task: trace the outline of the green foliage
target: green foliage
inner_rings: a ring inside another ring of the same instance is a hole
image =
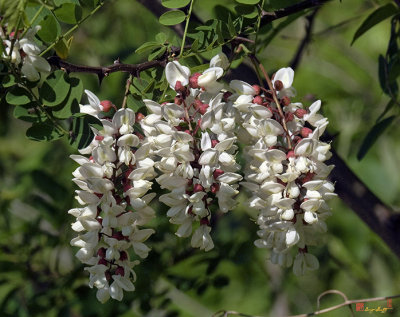
[[[54,16],[53,14],[49,14],[38,24],[42,27],[41,28],[38,33],[38,35],[42,41],[49,43],[54,42],[60,34],[61,32],[61,28],[57,20]]]
[[[14,105],[24,105],[32,101],[32,99],[31,94],[25,89],[21,87],[15,86],[7,93],[6,98],[6,100],[9,104]]]
[[[361,36],[371,28],[375,26],[377,24],[390,17],[399,13],[398,7],[396,6],[392,3],[389,3],[385,5],[378,8],[367,17],[357,30],[354,35],[352,42],[352,44]]]
[[[185,6],[189,4],[190,2],[190,0],[162,0],[162,5],[166,7],[167,8],[172,8],[172,9],[176,8],[180,8]]]
[[[52,141],[60,138],[64,135],[63,134],[59,132],[52,122],[49,120],[47,120],[43,122],[34,122],[32,126],[26,131],[26,136],[30,139],[36,141]]]
[[[174,10],[172,11],[168,11],[161,15],[159,19],[159,22],[164,25],[169,26],[181,23],[182,22],[186,19],[186,15],[183,11],[179,10]]]
[[[99,120],[92,116],[83,113],[75,114],[72,120],[71,128],[70,130],[71,132],[69,136],[70,143],[73,147],[77,149],[81,149],[87,147],[92,141],[94,137],[93,131],[91,129],[92,126],[98,130],[102,130],[102,126]]]
[[[61,7],[57,8],[54,12],[55,15],[59,21],[70,24],[75,24],[81,20],[82,16],[82,10],[80,6],[76,4],[72,3],[63,3]]]

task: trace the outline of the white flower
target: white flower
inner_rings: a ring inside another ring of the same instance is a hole
[[[172,89],[175,89],[176,83],[178,81],[180,81],[183,86],[184,86],[188,85],[189,81],[190,74],[190,70],[187,66],[183,66],[177,61],[172,61],[174,62],[170,62],[166,65],[165,72],[166,78]]]
[[[226,69],[229,67],[229,61],[226,55],[222,52],[221,52],[216,55],[210,60],[210,67],[220,67],[225,70]]]

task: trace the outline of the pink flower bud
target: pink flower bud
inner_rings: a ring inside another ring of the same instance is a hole
[[[224,174],[224,171],[220,169],[215,169],[213,173],[214,180],[215,179],[216,179],[220,176]]]
[[[208,104],[203,104],[199,107],[198,112],[203,115],[206,113],[206,112],[209,106]]]
[[[189,79],[189,86],[192,88],[200,88],[198,84],[198,79],[201,74],[200,73],[196,73],[192,75]]]
[[[307,115],[307,110],[303,109],[299,108],[301,109],[297,109],[295,112],[295,115],[299,118],[303,118],[306,113]]]
[[[193,188],[193,192],[196,192],[194,193],[204,191],[204,189],[202,185],[200,184],[195,184]]]
[[[203,225],[207,225],[208,226],[210,224],[208,218],[206,217],[201,219],[200,220],[200,224]]]
[[[228,91],[227,93],[226,91],[223,95],[223,99],[226,103],[228,100],[228,99],[232,94],[232,93]]]
[[[99,265],[103,265],[107,266],[108,264],[107,260],[104,259],[104,258],[100,258],[102,259],[99,259],[98,263]]]
[[[112,277],[111,272],[108,270],[104,273],[107,281],[111,281]]]
[[[287,106],[290,105],[291,101],[289,97],[285,96],[281,99],[281,102],[283,106]]]
[[[183,95],[185,94],[185,90],[186,90],[185,86],[182,85],[181,81],[177,80],[179,81],[176,81],[175,87],[175,91]]]
[[[213,194],[215,194],[219,191],[220,187],[220,185],[216,183],[215,183],[211,185],[210,189]]]
[[[107,113],[108,112],[112,109],[110,108],[115,108],[115,106],[111,101],[107,100],[104,100],[100,102],[100,104],[103,108],[103,111]]]
[[[294,158],[295,156],[295,152],[292,150],[290,150],[287,154],[286,156],[287,158],[288,159],[292,157]]]
[[[136,113],[135,117],[135,121],[138,122],[139,122],[145,118],[145,116],[141,113]]]
[[[287,122],[289,122],[293,120],[294,118],[294,114],[291,112],[287,112],[285,116],[286,123]]]
[[[104,138],[104,136],[98,135],[96,135],[95,138],[95,140],[100,141],[102,141]]]
[[[212,140],[211,141],[212,147],[214,148],[219,142],[220,141],[214,139]]]
[[[97,252],[97,255],[101,257],[101,258],[105,258],[106,254],[106,249],[104,247],[100,248]]]
[[[124,261],[128,259],[128,256],[126,251],[120,251],[120,259],[118,260],[123,261]]]
[[[261,96],[255,96],[253,100],[253,103],[261,105],[263,104],[263,100]]]
[[[118,275],[124,276],[125,274],[124,268],[120,266],[115,270],[115,274]]]
[[[278,91],[282,90],[284,88],[283,84],[280,80],[276,80],[274,84],[274,88]]]
[[[261,87],[258,85],[252,85],[252,86],[255,91],[255,95],[259,95],[261,91]]]
[[[300,133],[303,138],[307,138],[309,135],[310,134],[312,133],[312,130],[306,127],[303,127],[300,132]]]

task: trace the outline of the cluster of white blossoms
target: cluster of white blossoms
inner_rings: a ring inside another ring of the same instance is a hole
[[[2,27],[0,30],[0,38],[3,42],[5,49],[2,55],[2,59],[9,59],[14,64],[21,66],[21,73],[30,81],[36,81],[40,79],[40,73],[48,74],[52,68],[47,61],[42,57],[38,55],[42,52],[40,48],[34,39],[36,33],[40,30],[40,26],[35,26],[27,31],[23,38],[19,38],[19,32],[13,32],[7,37]]]
[[[286,267],[293,265],[293,270],[298,276],[319,267],[317,258],[308,252],[308,246],[319,243],[318,233],[326,231],[325,220],[330,214],[326,201],[335,196],[333,184],[326,179],[333,167],[322,163],[331,156],[330,145],[319,140],[329,121],[318,113],[322,101],[316,101],[306,110],[301,103],[292,103],[290,99],[296,95],[292,85],[294,74],[292,68],[283,68],[276,73],[272,81],[273,90],[265,90],[241,83],[245,87],[235,101],[236,105],[242,112],[242,126],[247,134],[247,146],[244,151],[247,164],[245,172],[246,181],[241,184],[253,193],[248,205],[259,211],[257,222],[260,228],[258,232],[260,239],[254,242],[257,247],[271,249],[270,260],[274,263]],[[293,261],[293,248],[298,252]]]
[[[326,230],[325,220],[330,214],[326,201],[335,195],[333,184],[326,179],[333,166],[322,163],[330,157],[330,145],[319,140],[329,121],[317,112],[322,102],[316,101],[306,110],[301,103],[292,103],[290,98],[296,95],[292,86],[294,71],[290,68],[279,69],[268,89],[233,79],[228,85],[218,82],[229,65],[227,57],[221,52],[210,61],[210,67],[201,73],[191,74],[190,69],[176,61],[166,64],[166,79],[176,94],[173,101],[160,104],[152,100],[143,100],[149,114],[136,114],[130,109],[117,109],[110,101],[100,101],[95,95],[85,90],[90,104],[80,106],[80,111],[100,119],[104,129],[100,131],[93,129],[95,136],[91,144],[80,152],[91,157],[75,155],[70,156],[81,166],[73,173],[75,183],[80,187],[76,198],[83,207],[73,209],[68,212],[77,218],[71,227],[80,234],[70,242],[80,248],[76,256],[86,265],[90,275],[89,286],[98,288],[97,297],[103,303],[110,297],[121,301],[124,291],[133,291],[135,275],[132,267],[139,262],[130,260],[131,256],[146,258],[150,249],[143,243],[154,233],[154,229],[141,229],[155,214],[148,204],[157,195],[151,191],[154,179],[165,192],[158,200],[169,207],[167,214],[171,223],[178,225],[176,236],[191,237],[191,246],[207,251],[215,247],[210,232],[217,211],[224,213],[236,208],[239,183],[250,191],[252,196],[248,202],[249,206],[258,210],[259,239],[254,243],[258,247],[271,249],[270,260],[283,266],[292,266],[297,275],[318,268],[318,260],[308,252],[308,246],[318,244],[318,233]],[[245,146],[243,153],[246,165],[241,176],[241,167],[236,161],[239,142]],[[135,122],[140,124],[140,133],[133,128]],[[292,249],[298,251],[293,262]],[[113,116],[109,115],[111,108],[117,110]]]
[[[151,100],[144,100],[150,114],[140,121],[145,135],[142,147],[146,147],[149,156],[154,159],[159,176],[156,180],[168,193],[161,196],[160,201],[170,207],[167,213],[171,223],[179,225],[176,235],[180,237],[191,237],[191,246],[209,251],[215,246],[210,235],[211,211],[213,205],[223,212],[227,212],[237,206],[234,198],[238,193],[238,182],[242,179],[241,175],[236,173],[240,168],[235,159],[237,151],[236,138],[235,110],[232,103],[227,103],[222,91],[223,85],[217,81],[223,74],[225,69],[228,65],[228,61],[225,55],[219,54],[210,61],[210,67],[203,72],[191,75],[190,70],[176,61],[166,64],[166,77],[170,85],[177,93],[173,103],[165,103],[161,105]]]
[[[155,196],[154,192],[147,194],[152,184],[151,179],[155,177],[154,162],[145,156],[140,147],[141,141],[134,130],[135,114],[131,109],[121,109],[116,111],[112,118],[105,118],[101,120],[103,128],[99,131],[93,128],[94,139],[88,147],[79,151],[89,156],[77,155],[70,155],[80,166],[73,172],[74,181],[81,189],[76,191],[76,199],[82,207],[72,209],[68,212],[77,219],[72,225],[72,229],[79,235],[71,241],[72,245],[80,248],[76,255],[79,260],[88,266],[84,269],[90,273],[90,279],[89,286],[98,288],[97,297],[100,302],[104,302],[111,298],[122,301],[124,291],[134,291],[134,286],[132,282],[136,277],[133,267],[139,262],[135,260],[131,261],[132,253],[137,258],[146,258],[150,249],[144,243],[155,230],[140,228],[147,223],[155,216],[154,210],[148,205]],[[111,101],[100,101],[92,92],[86,91],[90,104],[81,106],[81,111],[99,118],[100,112],[110,108]]]

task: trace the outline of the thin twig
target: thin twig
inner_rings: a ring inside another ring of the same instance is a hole
[[[297,50],[295,55],[290,63],[292,69],[295,70],[300,62],[304,52],[311,40],[312,29],[316,14],[318,13],[319,7],[317,7],[311,14],[306,17],[307,21],[305,33],[305,35],[300,44]]]
[[[129,95],[129,90],[133,79],[133,75],[131,73],[127,80],[126,85],[125,93],[124,96],[121,109],[126,108],[128,95]]]

